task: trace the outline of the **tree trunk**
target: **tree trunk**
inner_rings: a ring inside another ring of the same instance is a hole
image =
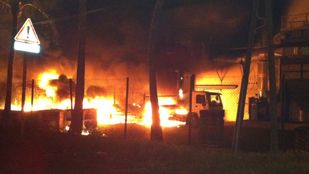
[[[9,123],[10,117],[11,106],[12,90],[13,71],[14,55],[15,54],[14,47],[14,38],[17,33],[17,25],[19,6],[19,0],[12,0],[11,3],[12,24],[11,37],[10,36],[9,48],[9,52],[7,66],[7,76],[6,89],[6,93],[4,113],[5,113],[2,119],[4,119],[2,121],[3,125],[7,125]]]
[[[84,94],[85,74],[85,45],[86,39],[85,41],[86,29],[86,18],[87,4],[87,0],[79,0],[79,45],[78,52],[77,73],[77,77],[75,105],[74,110],[72,117],[71,133],[80,135],[82,131],[83,125],[83,104]]]
[[[148,44],[147,52],[149,64],[149,80],[150,94],[150,98],[152,110],[152,118],[151,133],[151,137],[150,137],[152,141],[161,141],[163,140],[162,129],[160,123],[160,118],[158,100],[157,91],[156,72],[155,51],[155,39],[154,35],[157,34],[156,29],[157,22],[157,18],[159,17],[158,13],[160,12],[163,0],[156,0],[151,22],[150,27],[149,33]]]

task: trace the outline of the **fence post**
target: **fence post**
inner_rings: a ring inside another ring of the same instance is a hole
[[[32,79],[31,88],[31,113],[33,109],[34,99],[34,79]]]
[[[71,79],[69,79],[69,86],[70,90],[69,88],[70,92],[70,107],[72,113],[73,110],[73,80]]]
[[[124,137],[126,140],[127,136],[127,124],[128,108],[128,101],[129,95],[128,97],[129,93],[129,79],[127,76],[126,81],[126,92],[125,107],[125,116],[124,131]]]
[[[195,85],[195,75],[193,75],[195,74],[191,75],[190,80],[190,84],[189,99],[189,112],[187,117],[188,121],[188,142],[189,146],[191,144],[192,134],[192,113],[191,115],[192,111],[192,92],[194,91]]]

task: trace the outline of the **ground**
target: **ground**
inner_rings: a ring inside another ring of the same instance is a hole
[[[188,145],[187,126],[176,128],[167,128],[163,129],[164,135],[164,142],[149,142],[149,129],[138,125],[129,125],[127,139],[123,138],[123,125],[116,125],[101,128],[100,134],[88,136],[74,136],[62,133],[40,132],[27,132],[21,137],[15,134],[6,132],[1,132],[0,169],[0,173],[64,173],[68,174],[72,173],[76,174],[83,173],[109,173],[113,174],[142,173],[199,173],[208,174],[235,173],[239,174],[246,173],[258,174],[289,173],[309,173],[309,153],[300,151],[287,151],[276,154],[270,154],[266,151],[260,152],[248,152],[248,149],[241,150],[241,152],[235,154],[223,143],[222,147],[205,145],[196,139],[197,135],[195,130],[193,131],[191,145]],[[247,141],[255,140],[256,144],[264,139],[258,137],[254,137]],[[229,132],[229,128],[224,129]]]

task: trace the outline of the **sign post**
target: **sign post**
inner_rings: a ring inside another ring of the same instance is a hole
[[[23,51],[24,53],[23,67],[22,94],[22,101],[21,106],[22,112],[24,111],[25,101],[26,85],[27,65],[27,57],[26,53],[36,53],[36,54],[40,52],[40,42],[37,35],[30,18],[28,18],[23,25],[19,31],[14,38],[15,40],[14,45],[14,49],[18,51]]]
[[[26,97],[26,90],[27,70],[27,53],[36,53],[36,54],[40,53],[40,42],[34,28],[30,18],[28,18],[14,38],[15,40],[14,44],[14,48],[15,50],[24,52],[23,64],[22,91],[21,111],[24,112],[25,103]],[[21,134],[23,135],[24,130],[24,117],[22,113],[21,123],[22,122]]]

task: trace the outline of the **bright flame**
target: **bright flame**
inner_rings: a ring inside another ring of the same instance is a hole
[[[167,105],[175,105],[176,104],[176,100],[172,97],[159,97],[158,100],[160,106]]]
[[[187,109],[183,107],[178,107],[180,108],[175,109],[175,113],[178,115],[187,115],[188,114],[188,110]]]
[[[120,123],[123,121],[118,119],[113,119],[113,118],[116,114],[117,111],[116,110],[114,106],[113,107],[114,102],[112,98],[97,97],[97,98],[92,99],[88,99],[84,100],[83,105],[84,103],[84,108],[95,108],[97,111],[97,122],[100,127],[100,125],[109,124],[115,124]]]
[[[46,92],[46,96],[49,97],[54,97],[56,96],[56,92],[57,88],[52,86],[49,84],[51,80],[57,79],[59,78],[59,74],[55,71],[57,70],[50,70],[47,72],[45,72],[41,74],[39,74],[38,79],[39,79],[39,83],[38,85],[40,88],[45,90]]]
[[[183,99],[184,98],[183,89],[179,89],[178,94],[180,99]]]
[[[169,118],[173,116],[173,111],[170,109],[164,106],[165,105],[175,105],[176,103],[176,102],[173,98],[167,97],[161,98],[159,98],[159,109],[160,121],[160,125],[164,127],[173,127],[186,124],[183,122],[182,122],[174,120],[169,120],[171,119]],[[151,102],[149,101],[145,103],[144,116],[143,124],[149,127],[152,125],[152,113]],[[177,113],[177,108],[176,111]]]
[[[31,111],[46,110],[52,109],[67,110],[71,109],[71,101],[69,98],[61,100],[57,99],[57,86],[50,85],[51,80],[55,80],[59,78],[59,73],[55,70],[51,69],[38,75],[37,79],[38,83],[38,87],[44,92],[35,94],[33,107],[33,109],[31,105],[30,98],[27,97],[24,110],[27,112]],[[83,102],[83,109],[96,109],[96,122],[98,126],[123,123],[125,122],[124,111],[120,109],[115,107],[115,103],[118,101],[114,101],[114,96],[103,96],[89,97],[85,96]],[[176,126],[183,124],[183,122],[175,121],[169,119],[173,113],[177,112],[186,112],[182,109],[174,111],[164,106],[171,106],[176,105],[176,100],[171,97],[161,97],[159,98],[161,126],[167,127]],[[144,118],[138,118],[135,114],[135,116],[128,114],[127,119],[127,123],[136,123],[141,124],[146,126],[150,126],[152,122],[151,113],[151,107],[150,102],[147,102],[145,106],[145,111]],[[21,110],[20,103],[16,100],[12,106],[12,110]],[[133,107],[134,106],[142,107],[139,104],[133,103]],[[90,132],[84,131],[82,135],[86,135]]]

